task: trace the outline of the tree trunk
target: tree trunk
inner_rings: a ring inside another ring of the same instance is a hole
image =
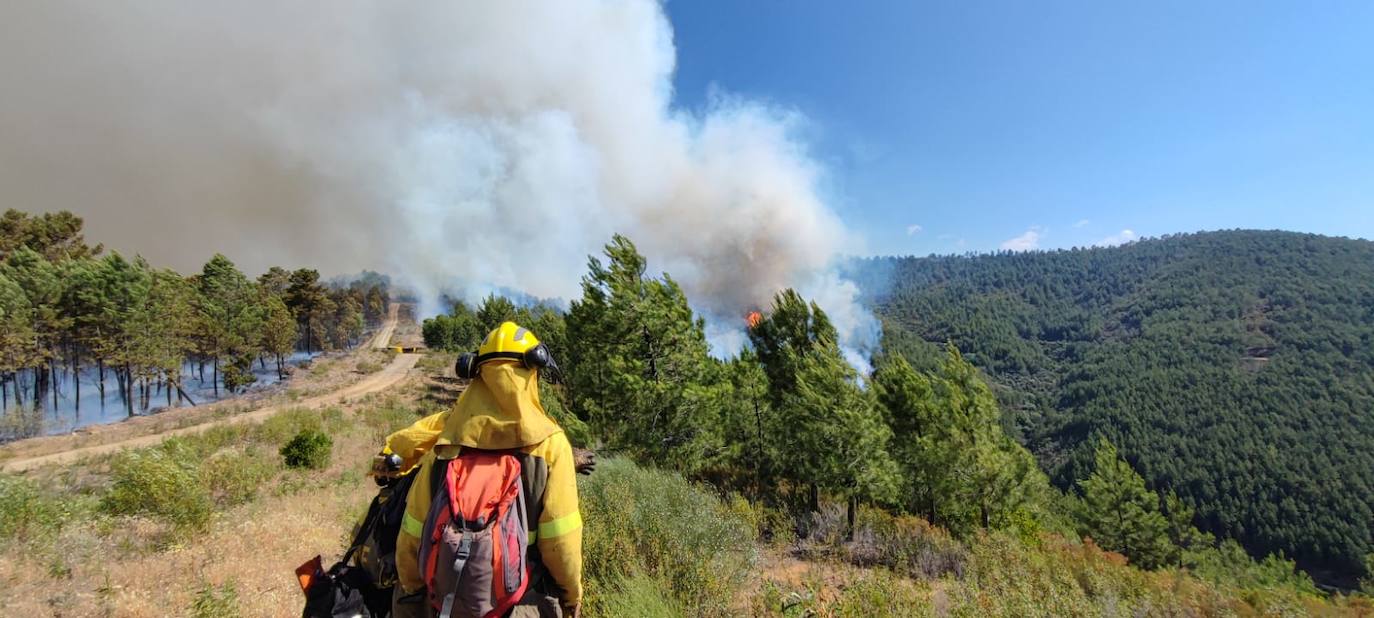
[[[74,349],[72,352],[72,368],[75,410],[79,415],[80,403],[80,360],[79,353]]]
[[[219,382],[218,363],[219,359],[216,357],[212,360],[213,368],[212,376],[214,396],[217,400],[219,397],[219,393],[218,388]]]
[[[34,375],[33,384],[33,405],[36,411],[41,408],[43,395],[45,387],[41,378],[44,374],[41,366],[31,369]]]
[[[204,379],[204,370],[205,364],[203,359],[198,360],[198,367],[199,379],[203,385]]]
[[[819,500],[819,490],[817,484],[811,482],[809,489],[809,510],[813,513],[817,513],[820,511]]]
[[[852,542],[854,539],[855,524],[857,504],[858,500],[856,496],[852,496],[848,498],[847,511],[847,522],[846,541]]]
[[[8,410],[8,376],[0,375],[0,411],[4,411]]]
[[[177,392],[178,396],[186,401],[189,405],[194,407],[196,405],[194,401],[189,397],[181,387],[180,383],[175,383],[174,386]]]
[[[98,358],[98,388],[102,404],[105,402],[105,366],[103,358]]]
[[[162,387],[165,392],[167,404],[168,409],[173,406],[172,389],[170,380],[164,379],[162,383]]]
[[[134,406],[133,399],[136,395],[134,392],[134,385],[132,381],[131,366],[126,362],[122,372],[124,376],[123,381],[122,393],[123,393],[128,416],[131,417],[134,415]]]

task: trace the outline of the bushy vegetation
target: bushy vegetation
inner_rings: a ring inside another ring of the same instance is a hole
[[[100,511],[112,515],[143,515],[169,524],[178,532],[202,530],[209,523],[214,512],[253,500],[273,483],[284,459],[308,469],[319,469],[328,465],[332,441],[326,432],[342,429],[342,412],[333,408],[320,411],[293,409],[277,414],[260,424],[221,426],[193,436],[170,438],[156,446],[122,451],[110,463],[110,486],[99,499]],[[269,454],[276,449],[281,459]]]
[[[208,524],[213,508],[211,497],[199,474],[200,454],[193,450],[184,442],[174,438],[165,442],[159,447],[125,451],[116,456],[111,466],[113,485],[101,501],[102,510],[117,515],[150,515],[171,523],[175,528],[196,530],[204,528]]]
[[[650,615],[670,615],[673,607],[691,607],[693,615],[726,616],[731,602],[744,584],[754,558],[754,531],[748,522],[704,488],[694,486],[677,474],[637,467],[627,461],[613,459],[599,464],[595,474],[578,479],[583,520],[595,523],[584,528],[584,567],[588,585],[588,615],[622,617],[625,604],[654,609]],[[666,596],[660,604],[648,601],[655,590]]]
[[[66,212],[36,216],[9,209],[0,218],[0,411],[12,406],[42,408],[58,372],[70,371],[76,376],[83,366],[97,366],[102,390],[106,371],[114,373],[120,395],[130,414],[150,407],[154,393],[161,392],[169,406],[180,402],[186,361],[198,363],[201,380],[208,365],[216,396],[221,386],[233,393],[255,381],[252,364],[273,358],[280,374],[285,359],[295,348],[310,351],[349,347],[358,342],[366,325],[381,322],[389,302],[388,280],[371,272],[348,285],[324,286],[316,270],[273,268],[252,282],[223,255],[214,255],[197,274],[188,277],[84,243],[81,219]]]
[[[42,489],[36,482],[24,478],[0,475],[0,542],[13,540],[24,541],[48,538],[73,518],[89,511],[79,500],[62,498]]]
[[[321,469],[328,465],[332,449],[332,440],[327,434],[311,429],[304,429],[296,435],[279,450],[287,467],[298,468]]]

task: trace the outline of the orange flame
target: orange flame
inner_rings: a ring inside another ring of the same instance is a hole
[[[763,317],[760,311],[752,311],[746,316],[746,321],[750,329],[756,328],[761,322]]]

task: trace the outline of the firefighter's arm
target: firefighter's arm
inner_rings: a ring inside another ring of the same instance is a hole
[[[573,607],[582,601],[582,524],[579,508],[573,454],[565,435],[560,432],[550,437],[550,451],[547,455],[549,474],[542,512],[537,531],[537,542],[544,565],[563,592],[562,604]]]
[[[395,558],[398,582],[407,594],[417,592],[423,588],[424,582],[419,565],[420,537],[431,504],[430,487],[430,474],[435,455],[430,451],[421,460],[422,467],[415,472],[416,476],[412,483],[408,494],[406,507],[397,539]]]
[[[449,418],[450,412],[444,411],[420,419],[410,426],[389,435],[386,440],[383,454],[397,454],[401,459],[400,472],[408,471],[418,463],[422,457],[432,449]]]

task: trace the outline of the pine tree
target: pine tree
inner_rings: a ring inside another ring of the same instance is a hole
[[[384,288],[380,285],[373,285],[366,291],[364,306],[364,316],[368,326],[373,327],[380,325],[386,314],[388,302],[387,296]]]
[[[302,337],[302,345],[307,353],[312,352],[321,336],[319,330],[321,313],[326,313],[326,305],[329,301],[324,288],[319,282],[319,272],[312,269],[302,268],[292,272],[284,300],[295,316],[298,322],[298,331]]]
[[[283,363],[285,358],[290,355],[298,338],[296,321],[282,299],[264,290],[261,302],[265,308],[265,317],[260,345],[263,350],[274,357],[279,378],[285,377],[283,371]]]
[[[774,428],[769,438],[777,441],[779,476],[810,488],[808,509],[819,509],[819,490],[824,489],[849,499],[851,521],[857,499],[886,501],[895,497],[897,481],[896,466],[886,451],[892,433],[884,422],[871,394],[859,388],[857,372],[844,360],[837,343],[837,333],[824,312],[816,304],[807,302],[791,288],[776,295],[770,315],[751,328],[749,335],[768,380],[770,404],[786,425]]]
[[[480,326],[483,336],[506,321],[514,321],[516,317],[516,307],[507,297],[491,294],[485,298],[477,310],[475,316]]]
[[[12,393],[9,384],[17,371],[30,366],[36,345],[36,334],[33,330],[32,310],[22,288],[16,283],[0,272],[0,393],[4,394],[0,402],[0,413],[6,412],[12,400],[18,406],[18,385]]]
[[[283,268],[277,266],[273,266],[266,272],[258,277],[257,282],[260,288],[270,295],[284,298],[291,284],[291,277],[292,273]]]
[[[1124,554],[1142,567],[1153,568],[1163,564],[1169,552],[1168,523],[1159,511],[1159,497],[1147,488],[1143,479],[1119,454],[1115,446],[1103,437],[1099,443],[1094,456],[1095,467],[1090,476],[1078,483],[1083,495],[1079,517],[1082,534],[1090,537],[1101,547]]]
[[[132,368],[133,376],[143,381],[141,407],[147,409],[150,404],[150,383],[165,388],[166,403],[170,405],[176,401],[172,391],[180,389],[181,368],[187,351],[191,349],[196,323],[193,306],[195,291],[181,276],[171,270],[153,270],[140,258],[132,265],[140,274],[140,288],[147,291],[131,307],[126,321],[128,366]]]
[[[221,375],[226,388],[233,392],[256,380],[250,368],[260,350],[261,330],[266,318],[263,307],[257,303],[256,289],[240,271],[223,255],[217,254],[205,264],[197,281],[198,292],[197,303],[201,351],[213,364],[214,388],[217,396]],[[228,360],[227,366],[222,366],[221,360]]]
[[[746,349],[736,358],[718,365],[717,370],[722,376],[721,381],[726,387],[719,392],[720,398],[714,405],[720,412],[720,432],[725,438],[721,453],[712,463],[711,476],[731,483],[737,487],[746,488],[752,499],[772,502],[777,498],[783,446],[777,435],[788,428],[777,416],[769,396],[768,379],[753,349]]]
[[[573,302],[567,317],[569,392],[575,413],[589,420],[610,448],[627,452],[642,460],[690,472],[703,465],[708,454],[718,451],[719,437],[715,420],[716,410],[709,405],[721,385],[709,383],[707,346],[703,321],[694,316],[680,287],[671,278],[653,279],[644,277],[646,262],[629,240],[617,234],[605,250],[607,264],[594,257],[589,258],[590,273],[582,279],[583,299]]]
[[[893,454],[903,468],[906,493],[903,505],[931,521],[961,533],[980,527],[1006,527],[1024,519],[1018,516],[1034,509],[1042,493],[1049,490],[1047,481],[1028,452],[1005,434],[999,422],[1000,412],[986,384],[952,344],[937,374],[919,374],[899,355],[884,357],[874,377],[875,391],[895,436]]]
[[[1195,510],[1184,502],[1174,491],[1170,490],[1164,497],[1163,506],[1163,514],[1167,522],[1170,547],[1168,562],[1175,565],[1184,565],[1189,559],[1189,554],[1212,547],[1215,543],[1214,536],[1199,530],[1194,526]]]
[[[45,260],[52,262],[95,257],[103,250],[101,244],[94,247],[86,246],[82,230],[84,223],[83,219],[67,211],[62,211],[34,216],[14,209],[8,209],[0,218],[0,260],[6,259],[10,253],[21,248],[26,248],[42,255]]]

